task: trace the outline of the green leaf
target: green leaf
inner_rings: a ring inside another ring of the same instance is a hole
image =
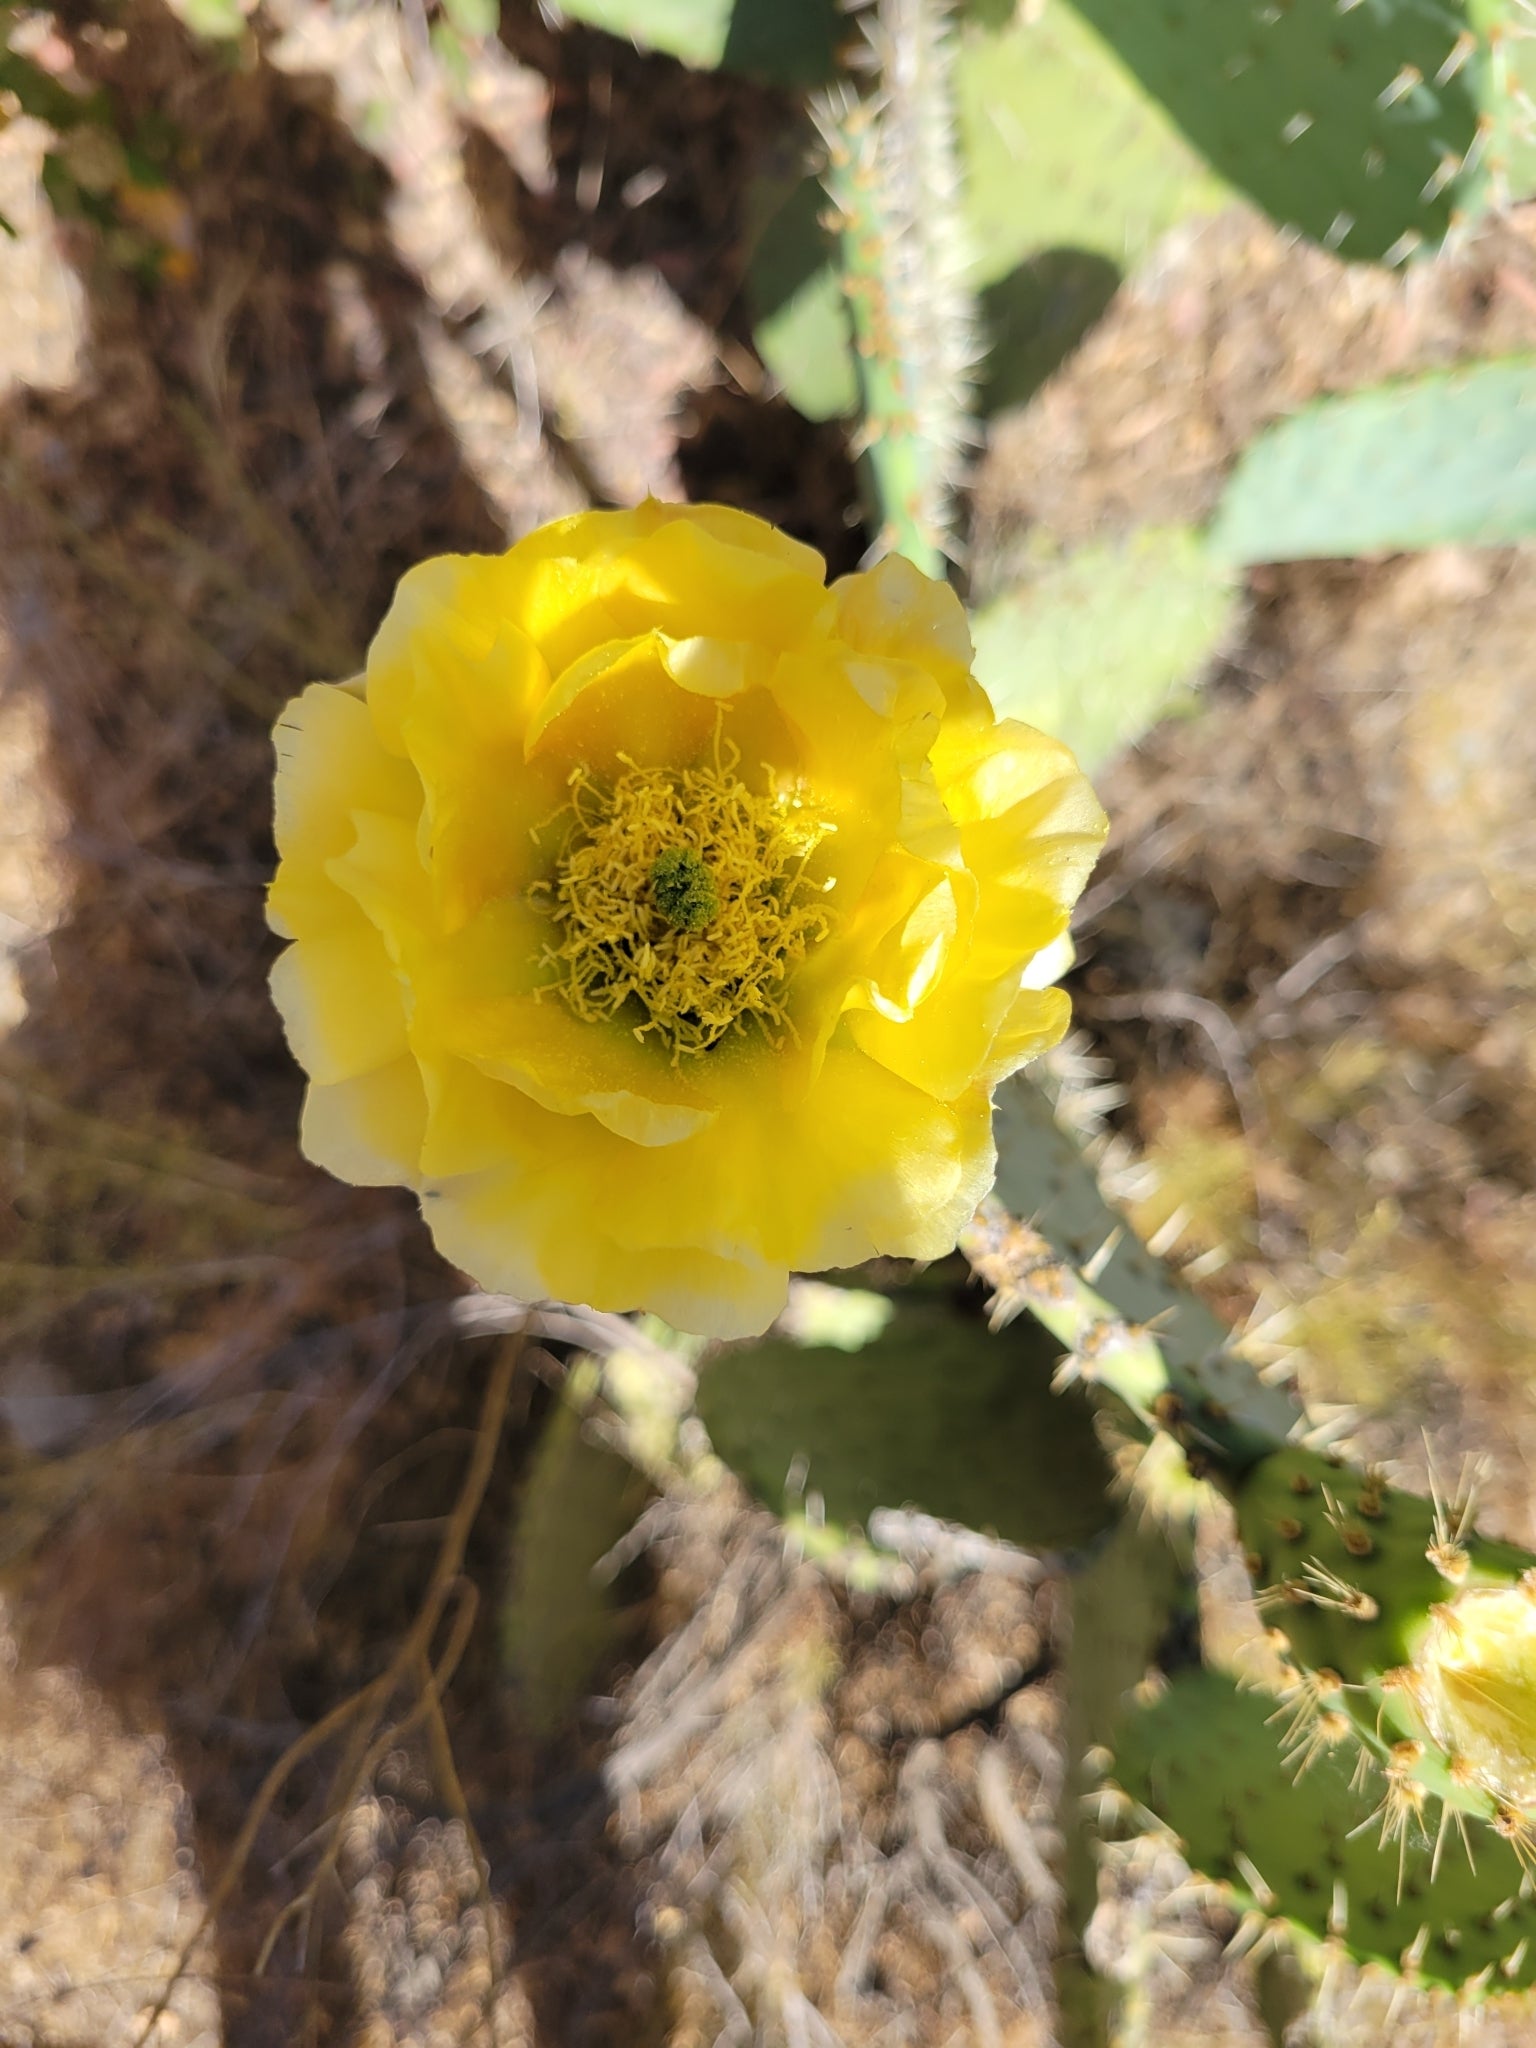
[[[1158,720],[1190,705],[1202,670],[1230,627],[1236,577],[1188,528],[1146,529],[1123,540],[1056,554],[1043,553],[1028,580],[974,615],[976,671],[1000,715],[1019,717],[1066,741],[1090,774],[1139,738]]]
[[[1051,1392],[1051,1369],[1060,1349],[1027,1318],[995,1335],[980,1321],[939,1303],[901,1301],[887,1326],[859,1349],[846,1350],[847,1330],[836,1344],[800,1344],[781,1338],[719,1357],[701,1375],[697,1406],[715,1449],[763,1499],[783,1514],[798,1511],[808,1493],[820,1494],[829,1524],[866,1527],[875,1508],[905,1506],[1039,1550],[1084,1546],[1112,1521],[1107,1466],[1084,1402]]]
[[[1229,483],[1210,534],[1211,552],[1235,564],[1353,556],[1457,543],[1487,545],[1511,544],[1536,533],[1536,357],[1487,362],[1319,402],[1272,428],[1249,448]]]

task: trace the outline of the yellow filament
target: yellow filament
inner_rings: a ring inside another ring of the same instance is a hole
[[[808,901],[807,859],[830,828],[792,798],[756,794],[735,776],[740,755],[717,745],[715,762],[678,771],[638,768],[624,755],[624,773],[605,791],[583,767],[570,778],[575,825],[551,881],[537,888],[559,933],[544,957],[560,974],[554,985],[577,1016],[592,1023],[612,1019],[629,1008],[636,1037],[657,1033],[677,1060],[711,1050],[730,1032],[755,1024],[774,1045],[793,1029],[783,1001],[791,971],[830,927],[826,909]],[[714,900],[708,916],[681,916],[667,885],[679,875],[705,876]]]

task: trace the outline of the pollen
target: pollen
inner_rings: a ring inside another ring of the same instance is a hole
[[[623,771],[606,787],[583,768],[572,776],[566,838],[552,878],[530,892],[557,929],[544,957],[557,976],[551,984],[585,1022],[624,1021],[641,1040],[653,1035],[671,1052],[673,1063],[709,1052],[731,1034],[757,1029],[775,1047],[794,1034],[787,1001],[793,971],[832,926],[806,864],[831,827],[789,792],[759,793],[741,779],[739,752],[717,739],[713,761],[679,770],[641,768],[622,756]]]

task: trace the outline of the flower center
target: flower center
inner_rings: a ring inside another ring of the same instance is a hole
[[[652,901],[669,924],[680,930],[700,931],[714,920],[720,908],[719,895],[709,867],[691,847],[668,848],[657,856],[650,869]]]
[[[536,889],[559,933],[544,957],[560,974],[554,985],[577,1016],[596,1023],[631,1008],[637,1038],[656,1032],[675,1060],[710,1050],[730,1032],[756,1024],[773,1045],[794,1030],[783,1002],[791,971],[831,926],[804,871],[810,854],[832,828],[791,797],[756,794],[735,776],[740,756],[727,745],[711,765],[680,770],[640,769],[629,762],[609,790],[580,768],[572,777],[571,806],[577,822],[551,880]]]

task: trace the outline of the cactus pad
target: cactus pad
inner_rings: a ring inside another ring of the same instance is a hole
[[[1067,553],[1039,552],[1026,581],[972,617],[976,671],[1000,715],[1019,717],[1064,740],[1089,775],[1136,741],[1159,719],[1192,703],[1192,689],[1230,624],[1233,608],[1233,572],[1210,556],[1197,535],[1185,528],[1144,530],[1119,543],[1094,545]]]
[[[858,406],[859,388],[848,309],[837,274],[833,239],[821,220],[828,203],[819,179],[777,167],[758,176],[748,191],[750,256],[745,288],[757,353],[792,405],[807,418],[817,421],[854,414]]]
[[[1213,552],[1234,563],[1340,557],[1458,543],[1510,544],[1536,532],[1536,359],[1490,361],[1319,402],[1269,430],[1248,450],[1228,485],[1210,535]]]
[[[1414,1983],[1478,1994],[1524,1988],[1536,1981],[1536,1903],[1521,1893],[1521,1865],[1503,1842],[1480,1844],[1476,1869],[1447,1857],[1431,1876],[1431,1851],[1421,1844],[1405,1844],[1403,1856],[1381,1854],[1370,1797],[1352,1789],[1348,1760],[1326,1753],[1298,1779],[1276,1757],[1270,1700],[1238,1689],[1221,1673],[1181,1673],[1162,1698],[1127,1715],[1116,1739],[1113,1775],[1121,1788],[1178,1836],[1191,1866],[1231,1887],[1241,1904],[1278,1916],[1317,1940],[1335,1939],[1359,1961],[1374,1963]]]
[[[1489,5],[1476,23],[1467,0],[1370,0],[1370,4],[1275,4],[1261,0],[1074,0],[1078,8],[1219,172],[1251,195],[1271,216],[1352,258],[1391,259],[1438,241],[1498,183],[1487,136],[1514,96],[1504,42],[1478,29],[1502,27],[1502,9]]]
[[[730,67],[797,85],[820,82],[833,73],[837,43],[848,32],[832,0],[561,0],[561,11],[573,19],[630,39],[642,47],[667,53],[696,68]]]
[[[776,1339],[717,1358],[701,1374],[696,1406],[716,1450],[767,1503],[782,1511],[797,1509],[806,1495],[819,1494],[829,1523],[863,1526],[875,1508],[914,1505],[930,1514],[1035,1549],[1075,1549],[1091,1541],[1112,1519],[1107,1466],[1085,1407],[1052,1394],[1049,1376],[1059,1348],[1030,1324],[993,1336],[981,1322],[939,1303],[904,1301],[887,1327],[859,1350]]]
[[[1286,1447],[1248,1471],[1236,1494],[1238,1525],[1274,1640],[1292,1674],[1289,1746],[1298,1758],[1348,1738],[1384,1778],[1384,1832],[1401,1837],[1427,1824],[1431,1800],[1440,1802],[1441,1824],[1464,1815],[1487,1823],[1529,1861],[1536,1857],[1536,1560],[1527,1552],[1473,1534],[1469,1504],[1427,1500],[1389,1487],[1381,1477],[1298,1447]]]

